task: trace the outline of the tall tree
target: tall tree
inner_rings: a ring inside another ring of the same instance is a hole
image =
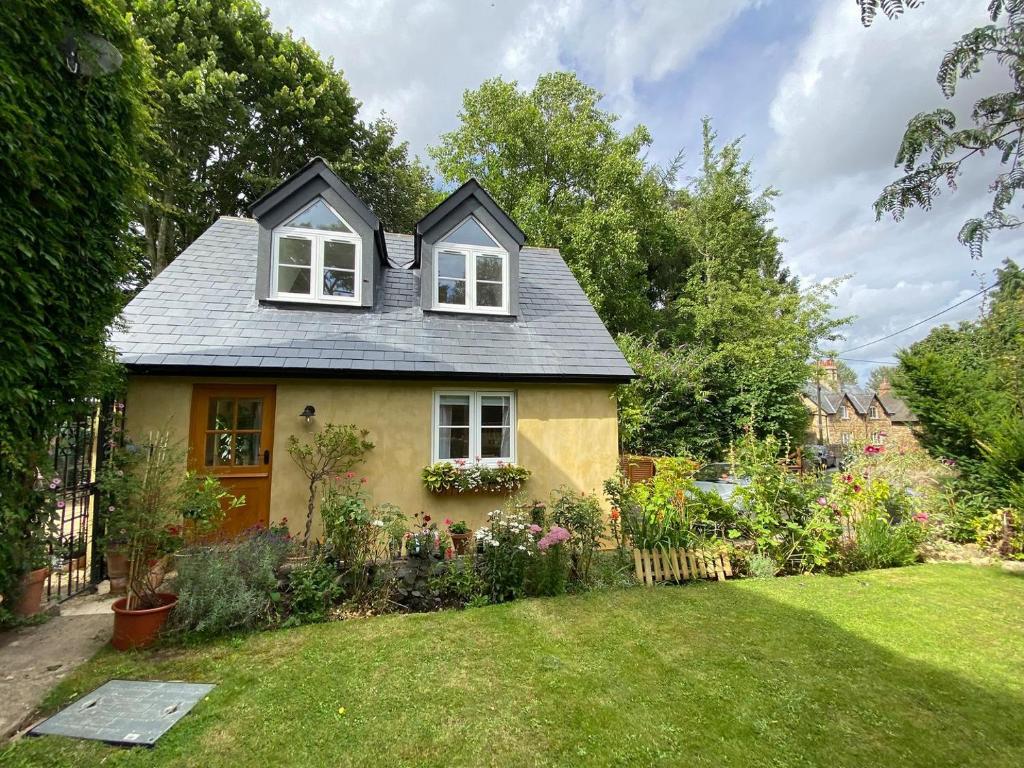
[[[698,176],[676,196],[673,217],[679,239],[676,248],[689,261],[665,292],[670,301],[656,313],[660,329],[652,340],[626,334],[619,344],[641,378],[620,390],[620,422],[625,448],[636,452],[687,453],[720,458],[751,420],[760,434],[787,432],[799,440],[810,418],[798,395],[810,374],[808,361],[819,354],[822,343],[835,339],[835,329],[844,321],[831,319],[830,285],[801,290],[782,265],[779,241],[771,222],[773,190],[755,190],[749,163],[743,160],[738,141],[719,147],[709,121],[705,121],[702,164]]]
[[[984,63],[990,59],[1006,69],[1010,82],[1009,90],[985,96],[976,102],[967,124],[960,124],[952,110],[944,108],[918,114],[910,120],[894,163],[902,168],[905,175],[886,186],[874,204],[877,219],[887,213],[901,221],[907,208],[918,207],[928,210],[944,185],[954,191],[966,161],[977,161],[987,153],[999,158],[1002,169],[989,184],[992,197],[991,208],[981,216],[968,219],[961,228],[957,239],[969,248],[972,257],[980,259],[984,243],[993,231],[1019,229],[1024,222],[1014,211],[1014,198],[1024,184],[1024,0],[990,0],[988,8],[992,24],[977,28],[963,35],[945,55],[939,68],[937,80],[944,98],[950,99],[955,95],[960,82],[979,73]],[[915,0],[860,0],[864,25],[870,24],[879,7],[892,18],[901,14],[904,7],[917,7],[920,3]]]
[[[893,385],[919,418],[918,436],[925,447],[937,455],[956,460],[966,483],[1005,502],[1015,502],[1024,512],[1024,272],[1012,261],[999,270],[999,285],[978,321],[962,323],[956,328],[945,326],[933,330],[928,336],[897,355],[900,361]]]
[[[149,171],[149,197],[140,214],[147,260],[153,274],[157,274],[219,215],[243,215],[247,204],[316,155],[324,157],[335,171],[368,200],[389,228],[410,229],[429,204],[430,176],[418,161],[409,162],[405,145],[395,143],[394,124],[382,119],[366,125],[357,119],[358,106],[342,73],[304,41],[273,29],[265,12],[255,0],[129,0],[137,28],[150,47],[155,78],[156,125],[145,157]]]
[[[652,139],[642,124],[623,136],[615,126],[617,116],[600,109],[601,94],[568,72],[541,75],[532,91],[521,91],[516,83],[495,78],[464,94],[459,128],[442,136],[439,144],[429,150],[445,182],[458,183],[475,176],[525,231],[531,245],[557,247],[611,331],[650,330],[652,321],[652,288],[648,278],[649,266],[673,236],[665,205],[668,192],[658,172],[645,164],[644,155]]]
[[[50,510],[42,510],[35,482],[38,471],[47,472],[46,442],[74,400],[97,394],[97,382],[104,367],[106,331],[123,304],[120,285],[131,268],[122,237],[141,186],[137,171],[147,119],[145,52],[117,0],[25,0],[0,3],[0,138],[0,254],[0,374],[0,594],[11,596]]]

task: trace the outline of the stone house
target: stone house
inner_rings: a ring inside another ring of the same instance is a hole
[[[903,400],[894,395],[887,380],[876,390],[845,386],[839,380],[838,371],[833,361],[827,359],[821,363],[822,374],[819,381],[809,381],[802,392],[802,399],[813,416],[806,438],[808,442],[827,445],[842,446],[860,442],[908,447],[918,445],[912,431],[917,419]]]

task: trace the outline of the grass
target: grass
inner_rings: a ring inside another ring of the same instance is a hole
[[[54,690],[45,705],[49,712],[112,677],[182,679],[218,683],[213,693],[150,750],[128,750],[52,737],[22,740],[0,754],[0,764],[16,766],[262,766],[379,765],[949,766],[1024,765],[1024,578],[995,569],[943,564],[857,574],[842,578],[820,576],[611,591],[456,612],[374,618],[234,638],[202,647],[123,654],[105,651]]]

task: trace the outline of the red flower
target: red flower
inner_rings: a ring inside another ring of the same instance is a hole
[[[620,512],[618,508],[612,508],[610,515],[612,520],[618,520],[620,517]]]
[[[354,472],[350,471],[349,471],[345,473],[345,477],[346,479],[350,479],[354,478],[355,474]]]
[[[424,523],[429,523],[432,519],[430,515],[424,515],[423,520]]]
[[[445,518],[444,523],[445,526],[449,527],[452,525],[453,521],[449,518]]]

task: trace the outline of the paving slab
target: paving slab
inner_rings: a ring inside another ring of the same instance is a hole
[[[42,624],[23,627],[0,633],[0,741],[5,740],[27,725],[44,697],[58,682],[91,657],[109,641],[112,633],[113,617],[110,606],[113,600],[107,593],[73,598],[60,605],[61,613]]]

